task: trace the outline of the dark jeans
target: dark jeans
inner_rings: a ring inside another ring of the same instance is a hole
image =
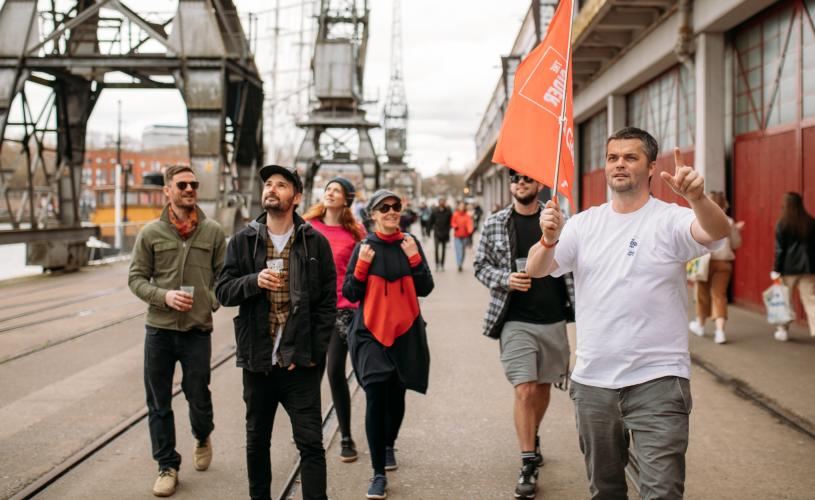
[[[347,333],[354,316],[354,309],[343,308],[338,310],[337,320],[329,342],[326,359],[327,375],[331,391],[332,398],[342,437],[351,437],[350,421],[351,417],[351,410],[350,393],[346,376],[346,361],[348,353]]]
[[[395,374],[385,382],[370,383],[365,389],[366,395],[366,431],[374,474],[385,474],[386,447],[393,447],[397,438],[405,412],[405,388]]]
[[[173,376],[176,362],[180,362],[182,370],[182,388],[189,405],[189,413],[193,436],[198,440],[205,440],[214,428],[211,394],[209,389],[210,377],[211,337],[210,332],[195,330],[184,332],[154,328],[146,325],[144,361],[144,378],[153,458],[158,462],[160,469],[171,467],[178,469],[181,462],[181,456],[175,449],[176,443],[172,397]]]
[[[628,461],[629,442],[632,438],[637,454],[639,469],[640,493],[641,499],[683,499],[685,472],[685,455],[688,444],[688,422],[692,404],[689,380],[671,375],[620,389],[608,389],[585,385],[572,381],[570,392],[575,408],[580,448],[584,455],[592,500],[627,500],[627,486],[624,469]]]
[[[322,428],[320,382],[323,367],[298,367],[291,371],[276,366],[271,372],[253,372],[243,369],[243,397],[246,404],[246,451],[250,498],[255,499],[270,499],[272,474],[270,453],[272,429],[278,404],[282,404],[290,418],[295,442],[301,457],[302,494],[305,500],[326,500],[326,467],[325,454],[322,442]]]
[[[443,268],[445,261],[446,246],[449,240],[450,239],[441,239],[437,236],[434,240],[435,244],[434,248],[435,260],[436,266]]]

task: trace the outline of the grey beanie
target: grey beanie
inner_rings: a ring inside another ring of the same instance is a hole
[[[370,214],[374,208],[387,198],[395,198],[401,201],[400,196],[393,192],[385,189],[379,189],[371,196],[366,206],[366,211]]]

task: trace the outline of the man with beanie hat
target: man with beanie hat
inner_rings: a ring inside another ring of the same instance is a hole
[[[250,498],[269,499],[271,487],[270,443],[273,423],[278,404],[282,404],[290,418],[295,442],[300,453],[303,499],[326,500],[326,461],[322,443],[320,383],[327,345],[334,327],[336,312],[336,277],[332,253],[327,239],[293,211],[301,201],[303,185],[294,168],[268,165],[258,171],[264,186],[261,201],[265,212],[232,237],[228,245],[226,260],[216,286],[217,299],[225,306],[239,306],[239,315],[234,320],[237,349],[236,362],[243,370],[243,397],[246,404],[246,451]]]

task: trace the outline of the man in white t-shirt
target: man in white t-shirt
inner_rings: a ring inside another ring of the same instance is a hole
[[[580,447],[585,459],[592,499],[626,499],[628,494],[624,470],[628,460],[629,439],[633,438],[640,468],[640,490],[643,498],[677,499],[683,497],[689,414],[692,406],[689,383],[690,369],[687,334],[687,300],[685,262],[718,248],[729,231],[728,219],[720,208],[705,196],[703,176],[682,163],[678,148],[674,150],[676,167],[674,174],[659,174],[672,190],[687,200],[691,209],[651,198],[650,189],[659,147],[655,139],[645,131],[631,127],[620,130],[608,139],[605,172],[612,195],[611,202],[576,214],[566,225],[557,203],[550,201],[539,217],[543,236],[530,250],[526,270],[534,277],[574,272],[576,301],[577,349],[570,394],[574,402]]]

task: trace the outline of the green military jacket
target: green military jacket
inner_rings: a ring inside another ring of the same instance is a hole
[[[208,331],[212,329],[212,314],[219,306],[214,294],[214,284],[223,265],[226,247],[226,240],[222,229],[218,223],[206,217],[200,208],[196,207],[199,222],[197,228],[186,241],[181,238],[168,216],[169,205],[163,210],[159,219],[147,224],[138,234],[132,254],[128,282],[132,292],[149,305],[146,320],[147,326],[178,331],[188,331],[195,328]],[[182,285],[195,287],[192,310],[185,312],[176,311],[165,304],[165,296],[168,291],[180,289]]]

